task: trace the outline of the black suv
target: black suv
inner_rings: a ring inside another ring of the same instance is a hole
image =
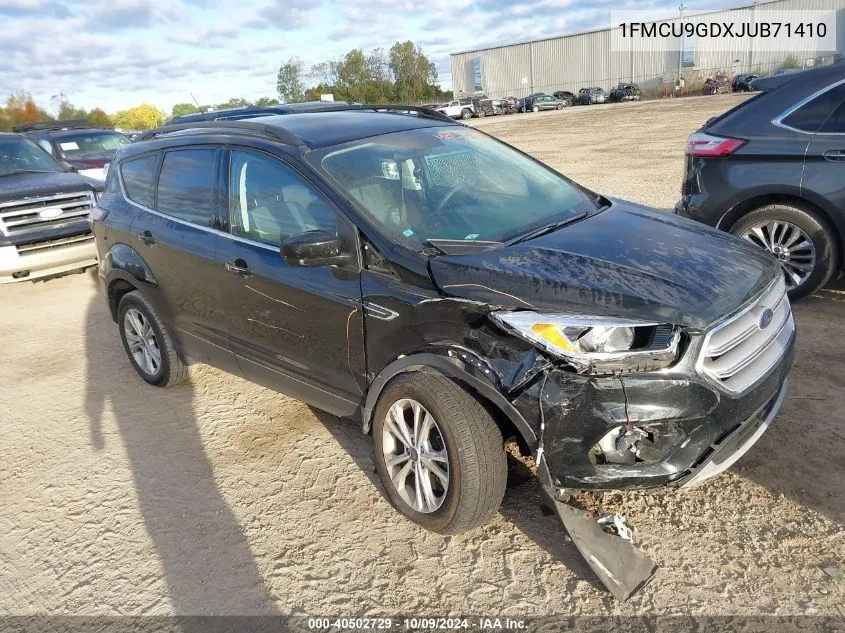
[[[105,178],[105,168],[117,150],[130,142],[129,136],[108,129],[91,127],[87,121],[76,120],[26,124],[14,127],[14,131],[26,134],[65,167],[82,175],[103,182]]]
[[[118,153],[93,223],[100,258],[99,277],[126,353],[140,376],[151,385],[168,386],[186,377],[185,364],[201,360],[301,399],[321,409],[357,420],[373,438],[375,464],[391,502],[409,518],[434,531],[456,533],[483,523],[496,511],[504,494],[507,468],[503,438],[513,438],[534,459],[545,491],[691,486],[727,468],[756,441],[777,413],[785,393],[794,340],[793,319],[779,267],[771,257],[746,242],[698,223],[591,192],[514,148],[424,108],[375,106],[353,110],[268,117],[261,120],[189,124],[150,132]]]
[[[845,62],[815,69],[757,79],[752,84],[761,92],[720,116],[710,120],[688,139],[682,197],[675,207],[677,213],[733,233],[769,251],[780,261],[791,298],[800,298],[821,287],[842,268],[845,230]]]
[[[70,172],[31,140],[20,134],[0,133],[0,284],[23,280],[40,279],[96,265],[96,252],[88,216],[103,184],[80,175]]]

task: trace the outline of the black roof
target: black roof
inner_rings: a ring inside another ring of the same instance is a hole
[[[794,88],[803,89],[807,86],[815,86],[822,87],[826,84],[837,79],[845,79],[845,63],[839,62],[829,65],[759,78],[753,81],[752,85],[759,90],[770,91],[789,84]]]
[[[165,123],[165,125],[173,125],[191,122],[225,120],[234,120],[283,114],[288,114],[300,112],[310,112],[330,110],[342,105],[351,105],[346,102],[313,101],[266,106],[256,106],[252,105],[204,112],[198,112],[177,116]]]
[[[180,135],[237,133],[264,136],[280,142],[307,150],[336,145],[359,139],[411,129],[449,125],[461,126],[446,116],[421,106],[381,105],[369,106],[359,105],[340,107],[329,111],[267,116],[252,119],[196,122],[163,127],[143,133],[136,140],[134,144],[155,138],[162,138]]]
[[[29,123],[13,126],[13,132],[48,131],[75,129],[92,128],[91,124],[85,120],[59,120],[57,121],[52,121]]]

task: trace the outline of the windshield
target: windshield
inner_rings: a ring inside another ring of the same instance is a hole
[[[72,159],[112,154],[118,149],[131,142],[126,136],[112,132],[87,132],[85,133],[63,135],[56,140],[62,154],[65,158]]]
[[[351,199],[390,236],[424,246],[428,240],[472,240],[504,242],[552,222],[558,222],[596,208],[596,203],[579,188],[544,166],[479,132],[465,127],[448,126],[415,129],[359,140],[344,146],[313,153],[308,159],[328,174]]]
[[[0,176],[24,172],[64,172],[62,166],[51,157],[40,147],[31,141],[22,137],[12,136],[8,137],[0,137]]]

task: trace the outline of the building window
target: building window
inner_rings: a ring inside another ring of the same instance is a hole
[[[479,91],[483,90],[482,82],[481,59],[480,57],[476,57],[472,59],[472,72],[473,88],[475,91]]]
[[[683,37],[682,60],[682,66],[687,68],[695,66],[696,44],[696,35]]]

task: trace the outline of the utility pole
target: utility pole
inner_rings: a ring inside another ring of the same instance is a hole
[[[678,67],[678,77],[677,81],[678,91],[678,96],[681,96],[681,79],[683,59],[684,49],[683,22],[682,20],[685,7],[682,1],[679,7],[679,12],[680,20],[682,31],[679,54]]]

